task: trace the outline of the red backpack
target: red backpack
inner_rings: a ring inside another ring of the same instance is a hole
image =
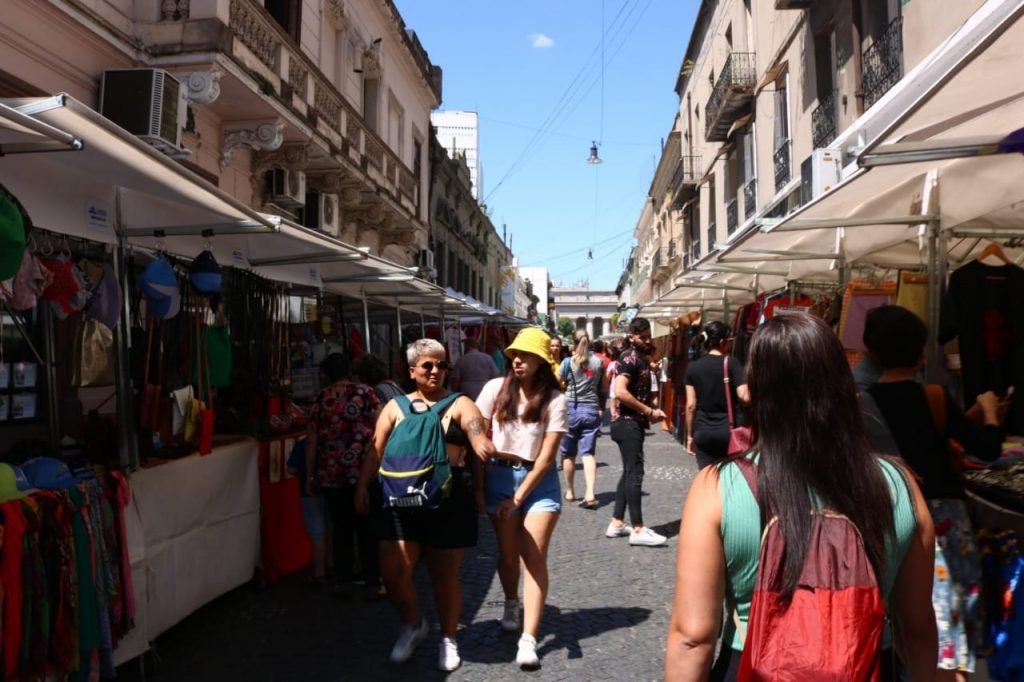
[[[886,612],[878,578],[868,556],[859,530],[846,516],[825,510],[813,512],[812,534],[799,583],[787,609],[781,599],[785,541],[777,517],[770,518],[763,532],[757,574],[738,677],[741,682],[763,681],[782,682],[815,681],[878,681],[881,673],[881,648]],[[759,503],[756,468],[751,461],[742,458],[735,461]]]

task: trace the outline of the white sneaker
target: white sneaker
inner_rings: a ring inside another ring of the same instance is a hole
[[[410,659],[420,641],[428,634],[429,628],[427,621],[421,617],[420,622],[416,625],[404,625],[397,640],[394,645],[390,655],[390,660],[395,663],[404,663]]]
[[[540,668],[540,662],[536,651],[537,643],[536,639],[532,636],[527,634],[523,634],[518,643],[518,650],[516,659],[516,663],[524,670],[534,670]]]
[[[439,668],[443,671],[453,671],[460,667],[461,661],[456,640],[448,637],[442,637],[440,648],[439,663]]]
[[[648,546],[650,547],[663,545],[667,541],[667,537],[659,534],[646,527],[638,532],[632,531],[630,533],[629,545],[634,546]]]
[[[504,606],[504,611],[500,623],[503,630],[507,632],[514,632],[519,630],[521,626],[520,615],[520,601],[517,599],[513,600],[506,600]]]
[[[626,525],[617,526],[613,523],[610,523],[605,534],[607,538],[613,538],[629,536],[631,533],[631,529]]]

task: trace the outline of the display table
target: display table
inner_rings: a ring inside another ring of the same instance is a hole
[[[216,447],[209,456],[194,455],[130,474],[131,502],[126,511],[126,531],[136,598],[136,626],[118,645],[114,653],[115,664],[120,664],[144,653],[155,638],[210,601],[252,579],[260,554],[260,509],[257,442],[247,439]]]

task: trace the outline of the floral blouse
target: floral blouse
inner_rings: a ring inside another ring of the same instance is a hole
[[[312,407],[311,418],[317,434],[317,464],[316,473],[319,485],[325,488],[340,488],[356,485],[367,448],[371,446],[375,427],[374,416],[381,403],[373,388],[364,384],[350,383],[340,387],[330,386],[320,391]]]

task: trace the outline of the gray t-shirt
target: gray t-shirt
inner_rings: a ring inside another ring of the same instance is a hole
[[[600,407],[599,391],[604,375],[604,363],[600,358],[590,353],[585,367],[581,368],[577,366],[571,357],[563,360],[560,370],[565,383],[565,392],[570,408],[579,405],[585,405]]]

